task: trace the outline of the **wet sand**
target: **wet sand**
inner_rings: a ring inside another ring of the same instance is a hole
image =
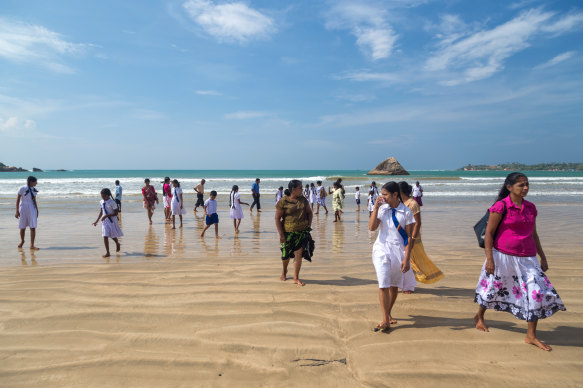
[[[428,254],[447,276],[435,285],[419,285],[413,295],[399,295],[393,314],[399,321],[387,335],[371,331],[380,319],[377,282],[369,254],[376,235],[367,231],[368,212],[355,213],[353,201],[347,196],[344,222],[334,225],[332,213],[315,218],[313,236],[317,245],[314,263],[303,262],[301,277],[308,285],[301,287],[279,280],[281,268],[272,202],[266,200],[260,217],[245,210],[240,236],[235,239],[225,203],[218,204],[222,239],[217,241],[211,228],[203,241],[199,236],[203,225],[202,212],[195,218],[190,207],[183,229],[172,230],[162,220],[161,208],[156,210],[154,226],[148,227],[146,214],[139,201],[124,201],[122,253],[105,260],[100,228],[91,226],[99,211],[96,202],[76,201],[66,208],[59,202],[42,203],[37,244],[42,249],[34,254],[27,249],[17,250],[18,237],[12,207],[1,207],[0,243],[4,248],[0,255],[0,387],[39,386],[123,386],[136,387],[249,386],[396,387],[437,386],[578,386],[583,376],[583,275],[581,225],[581,204],[540,204],[538,228],[550,265],[549,276],[568,309],[539,322],[539,336],[554,348],[548,353],[523,343],[526,324],[507,313],[488,311],[489,334],[475,330],[473,292],[483,260],[483,250],[477,247],[472,227],[488,206],[483,203],[434,203],[428,198],[423,209],[423,241]]]

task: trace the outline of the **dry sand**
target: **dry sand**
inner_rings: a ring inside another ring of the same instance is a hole
[[[34,255],[28,250],[17,251],[18,236],[11,207],[2,206],[0,269],[0,386],[143,387],[260,387],[314,386],[323,387],[580,386],[583,379],[583,276],[581,224],[582,205],[540,204],[538,229],[551,267],[548,274],[568,309],[540,322],[538,335],[554,348],[548,353],[523,343],[526,324],[507,313],[489,311],[486,316],[491,332],[486,334],[475,330],[472,319],[476,309],[472,295],[484,257],[477,245],[471,227],[483,213],[487,204],[430,203],[423,207],[423,240],[428,254],[447,276],[432,286],[419,285],[414,295],[399,295],[393,315],[399,322],[388,335],[371,331],[381,318],[375,274],[369,255],[376,234],[367,232],[367,211],[356,214],[349,197],[343,223],[332,224],[333,215],[315,217],[313,236],[318,246],[313,263],[303,263],[302,277],[308,284],[303,288],[278,279],[281,270],[272,204],[265,203],[261,216],[245,214],[239,238],[234,238],[228,212],[220,212],[222,241],[215,240],[212,228],[201,242],[202,217],[195,219],[191,211],[186,215],[184,229],[172,231],[162,220],[161,208],[157,210],[155,224],[150,228],[140,202],[124,201],[122,253],[104,261],[100,229],[91,226],[99,207],[80,202],[65,208],[59,203],[42,204],[37,243],[42,249]]]

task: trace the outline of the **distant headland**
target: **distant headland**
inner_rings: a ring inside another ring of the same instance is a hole
[[[10,166],[8,166],[0,162],[0,172],[28,172],[29,170],[24,169],[20,167]],[[44,171],[40,169],[35,167],[33,168],[33,172],[42,172]]]
[[[515,163],[508,163],[493,165],[475,165],[469,164],[461,168],[457,169],[457,171],[583,171],[583,163],[543,163],[531,165],[513,162]]]

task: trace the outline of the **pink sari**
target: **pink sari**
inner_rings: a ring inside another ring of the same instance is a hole
[[[156,206],[155,207],[156,198],[157,200],[157,195],[153,186],[149,185],[151,186],[146,186],[142,188],[142,192],[144,199],[144,208],[154,210]]]

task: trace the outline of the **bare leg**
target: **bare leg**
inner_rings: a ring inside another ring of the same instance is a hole
[[[34,245],[36,234],[36,228],[30,228],[31,244],[30,249],[34,250],[38,250],[40,248],[38,248]]]
[[[326,206],[324,205],[322,205],[325,210],[326,214],[328,214],[328,210]]]
[[[281,281],[286,281],[287,279],[287,273],[288,269],[289,259],[284,259],[286,260],[282,260],[283,269],[280,278]]]
[[[105,248],[106,250],[106,254],[102,256],[103,258],[110,257],[109,242],[108,237],[103,237],[104,241]]]
[[[319,211],[320,205],[321,204],[317,203],[317,206],[315,214],[319,214]]]
[[[217,223],[213,224],[215,225],[215,237],[218,239],[222,238],[219,236],[218,229],[219,224]]]
[[[388,317],[391,324],[395,324],[398,322],[392,318],[391,312],[397,298],[398,294],[398,287],[390,287],[389,290],[390,303],[388,313]]]
[[[239,232],[240,222],[241,224],[241,219],[237,219],[239,220],[236,220],[236,231],[237,233]]]
[[[534,321],[532,322],[528,322],[527,334],[525,338],[525,343],[534,345],[545,351],[551,351],[552,349],[551,347],[538,339],[536,335],[536,329],[538,321]]]
[[[390,314],[390,306],[391,308],[390,299],[390,288],[379,288],[379,299],[382,311],[383,321],[376,326],[376,329],[384,331],[389,331],[391,323]]]
[[[206,225],[202,232],[201,231],[201,235],[199,236],[204,237],[204,235],[207,229],[210,228],[210,225]]]
[[[294,252],[294,277],[293,282],[298,285],[303,286],[306,284],[299,279],[299,275],[302,263],[303,257],[303,248],[300,248],[300,249]]]
[[[488,328],[485,323],[484,320],[484,315],[486,310],[487,309],[481,306],[480,306],[478,311],[474,318],[475,326],[476,324],[476,329],[481,330],[479,331],[489,332]]]
[[[148,212],[149,224],[152,225],[152,216],[153,214],[151,209],[149,208],[148,207]]]
[[[118,238],[113,238],[113,240],[116,244],[116,252],[120,252],[121,248],[121,244],[119,243]]]
[[[235,219],[233,219],[234,230],[236,234],[238,232],[237,227],[237,220]]]
[[[182,216],[180,213],[179,217],[180,223],[180,228],[184,227],[183,226]]]
[[[172,215],[171,220],[172,218],[172,229],[175,229],[175,215]]]
[[[18,248],[22,248],[24,244],[25,240],[25,230],[27,229],[20,229],[20,233],[21,241],[19,245],[18,244]]]

